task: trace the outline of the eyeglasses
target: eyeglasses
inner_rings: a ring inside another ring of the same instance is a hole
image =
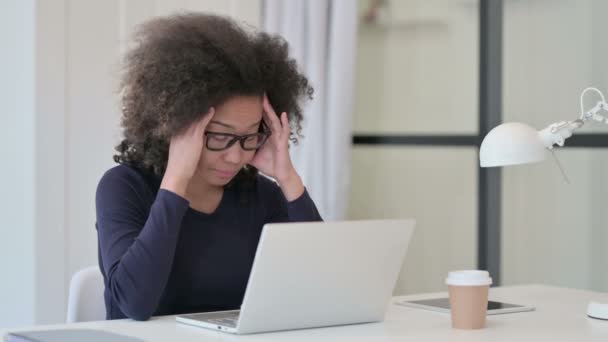
[[[267,131],[250,134],[241,136],[227,133],[210,132],[205,132],[207,149],[214,151],[220,151],[228,149],[238,141],[240,144],[243,150],[248,151],[256,150],[263,145],[271,134],[271,132]]]

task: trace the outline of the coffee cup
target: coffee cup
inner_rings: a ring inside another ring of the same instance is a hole
[[[446,282],[448,286],[451,311],[451,315],[452,327],[458,329],[481,329],[485,327],[486,322],[489,286],[492,284],[492,280],[487,271],[473,270],[457,271],[449,272]]]

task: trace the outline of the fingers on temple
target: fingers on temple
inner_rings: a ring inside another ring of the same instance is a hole
[[[270,127],[272,132],[275,134],[281,132],[281,126],[279,120],[279,119],[274,111],[272,112],[265,111],[264,110],[265,120]]]
[[[282,131],[283,129],[282,133],[288,138],[290,134],[290,128],[288,118],[288,116],[286,112],[283,112],[281,115]]]
[[[274,109],[270,103],[267,96],[264,95],[263,103],[264,113],[264,120],[278,139],[279,135],[279,132],[281,137],[288,138],[290,134],[290,128],[289,123],[288,116],[286,112],[282,112],[280,116],[277,115]]]
[[[210,107],[209,111],[203,115],[203,116],[199,121],[197,125],[194,125],[196,134],[203,134],[207,126],[212,119],[215,112],[215,111],[214,107]]]

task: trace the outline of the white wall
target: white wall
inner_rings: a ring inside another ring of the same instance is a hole
[[[354,127],[357,134],[476,134],[478,125],[477,93],[478,75],[478,13],[477,0],[389,0],[377,23],[360,23],[359,36]],[[357,146],[353,150],[351,196],[349,206],[349,219],[414,217],[417,223],[395,292],[399,294],[444,290],[444,277],[450,270],[476,267],[477,249],[477,155],[475,147]],[[371,1],[360,1],[361,17]]]
[[[35,182],[34,173],[36,164],[34,155],[35,137],[35,90],[34,61],[35,11],[34,0],[0,1],[0,40],[3,46],[0,56],[0,74],[2,78],[0,85],[0,125],[2,129],[0,144],[2,163],[0,174],[2,181],[2,196],[0,196],[0,214],[2,221],[0,228],[1,253],[0,262],[0,327],[26,323],[34,322],[34,287],[35,281],[34,236],[35,228],[34,223],[35,199],[34,194]]]
[[[379,25],[361,25],[357,89],[357,110],[354,123],[357,133],[477,133],[478,8],[476,0],[388,0],[389,11]],[[572,183],[566,184],[552,158],[541,164],[503,168],[502,275],[503,284],[540,283],[608,291],[608,239],[606,201],[608,149],[558,149],[557,153]],[[442,289],[441,274],[460,265],[475,267],[476,230],[476,161],[449,148],[433,148],[356,147],[353,159],[353,186],[351,202],[351,218],[415,216],[420,221],[396,292],[416,292]],[[608,95],[608,46],[604,44],[605,14],[608,10],[608,2],[604,0],[505,0],[503,58],[504,68],[503,120],[525,122],[540,129],[553,122],[578,118],[579,113],[579,94],[586,86],[597,86]],[[608,125],[588,124],[580,133],[608,132]],[[595,103],[591,94],[585,103]],[[453,239],[458,231],[460,240]]]
[[[7,49],[0,55],[3,81],[0,87],[3,105],[2,126],[5,133],[0,137],[5,163],[1,175],[7,182],[0,205],[6,224],[2,225],[2,248],[0,263],[4,275],[0,284],[0,327],[59,322],[64,321],[69,279],[80,268],[97,263],[97,241],[95,227],[94,196],[97,183],[103,172],[114,165],[112,160],[113,150],[120,138],[118,100],[116,93],[119,76],[120,59],[135,25],[148,18],[181,10],[209,11],[232,16],[256,26],[260,25],[261,0],[209,0],[201,1],[155,0],[72,1],[68,0],[0,1],[1,37]]]
[[[608,291],[608,263],[606,223],[608,219],[605,208],[605,196],[608,185],[605,171],[608,167],[608,149],[556,149],[557,154],[572,184],[566,184],[552,158],[541,164],[505,168],[503,172],[503,249],[502,253],[503,279],[505,284],[513,284],[533,282]],[[521,121],[541,129],[553,122],[576,119],[580,115],[579,94],[586,86],[596,86],[608,96],[608,48],[604,43],[605,21],[604,14],[608,9],[608,2],[601,0],[573,0],[525,1],[505,0],[504,41],[504,121]],[[579,133],[608,132],[608,125],[589,123]],[[597,98],[590,94],[585,104],[594,104]]]
[[[36,258],[35,270],[35,321],[40,323],[53,322],[64,316],[64,311],[67,292],[65,290],[68,284],[66,258],[66,221],[65,192],[67,181],[65,170],[66,143],[65,132],[66,75],[67,63],[65,49],[66,41],[65,0],[54,0],[36,2],[35,43],[36,47],[35,56],[35,144],[35,213],[33,217],[35,221],[35,233],[34,246]]]
[[[477,91],[478,77],[478,9],[476,0],[391,0],[385,2],[385,13],[376,22],[371,24],[363,22],[359,25],[358,58],[354,128],[356,133],[397,134],[456,134],[476,134],[478,127]],[[361,17],[372,0],[359,0]]]

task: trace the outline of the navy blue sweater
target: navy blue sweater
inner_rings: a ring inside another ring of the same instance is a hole
[[[159,188],[161,179],[126,165],[119,165],[106,172],[99,183],[96,195],[96,205],[99,263],[105,282],[104,297],[108,319],[129,318],[144,320],[152,316],[234,309],[238,309],[242,301],[263,225],[270,222],[318,221],[321,217],[307,192],[293,202],[287,202],[280,188],[273,181],[258,175],[253,187],[245,193],[237,185],[226,188],[218,207],[211,215],[191,209],[187,200],[172,192]]]

